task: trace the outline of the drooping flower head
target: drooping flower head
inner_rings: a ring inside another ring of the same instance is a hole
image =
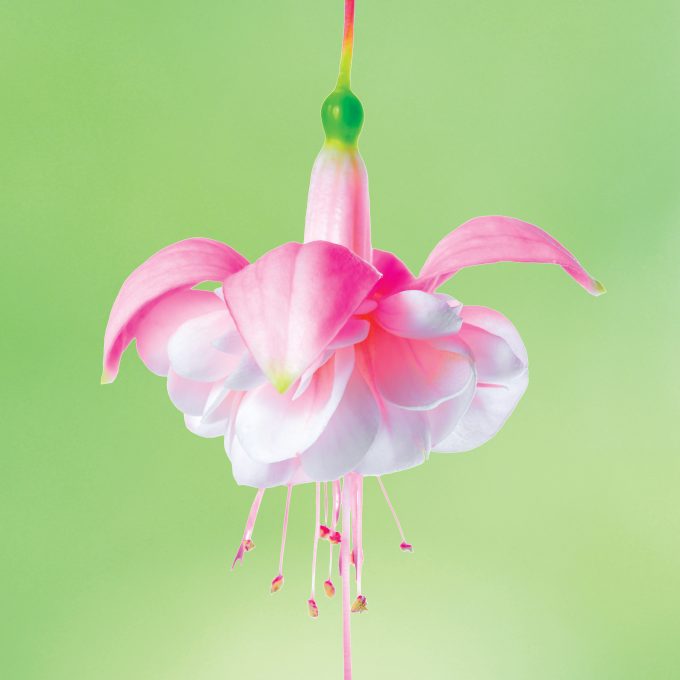
[[[560,243],[536,226],[508,217],[493,216],[473,218],[443,238],[435,247],[416,277],[395,254],[372,248],[367,173],[357,145],[364,117],[362,105],[350,88],[354,1],[345,1],[345,30],[338,83],[321,108],[326,141],[312,169],[303,243],[285,243],[251,263],[227,245],[205,238],[191,238],[167,247],[150,257],[126,279],[114,303],[105,334],[103,383],[115,380],[123,350],[135,339],[139,356],[151,371],[167,378],[167,392],[191,431],[206,438],[222,438],[237,483],[258,488],[233,565],[252,549],[255,521],[267,487],[287,486],[279,567],[270,587],[273,593],[282,589],[284,548],[293,486],[315,483],[315,531],[312,540],[312,585],[307,607],[311,618],[319,616],[315,583],[319,539],[329,542],[329,574],[322,587],[329,598],[336,594],[332,576],[334,546],[339,544],[344,618],[345,677],[350,679],[349,614],[368,610],[361,583],[363,478],[375,476],[396,521],[403,551],[411,552],[381,476],[425,463],[431,451],[446,453],[475,449],[496,434],[515,407],[527,387],[527,353],[517,330],[503,314],[485,307],[469,306],[436,290],[464,267],[503,261],[555,263],[594,296],[605,290]],[[198,283],[221,281],[213,291],[195,289]],[[350,571],[353,566],[356,583],[354,599],[350,595]]]

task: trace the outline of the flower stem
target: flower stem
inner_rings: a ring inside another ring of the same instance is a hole
[[[344,31],[337,88],[350,89],[350,79],[353,45],[354,23],[354,12],[355,0],[345,0],[344,21]]]

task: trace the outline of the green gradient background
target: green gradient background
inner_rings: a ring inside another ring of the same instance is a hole
[[[500,212],[536,222],[563,241],[610,290],[604,298],[592,299],[557,268],[502,264],[465,271],[445,288],[466,302],[499,308],[516,323],[530,352],[532,377],[526,396],[501,434],[476,453],[432,457],[427,465],[386,479],[416,553],[406,556],[373,480],[366,482],[366,589],[371,613],[353,621],[356,678],[421,678],[472,680],[599,680],[680,678],[679,358],[680,6],[676,0],[651,2],[358,2],[354,86],[367,111],[361,146],[371,176],[374,244],[397,252],[416,270],[439,238],[470,216]],[[124,277],[157,248],[188,236],[222,238],[250,258],[302,234],[309,170],[322,141],[318,108],[334,82],[340,46],[341,0],[268,2],[51,0],[4,4],[0,9],[1,92],[0,216],[3,238],[2,422],[1,677],[10,679],[95,680],[340,677],[340,606],[320,596],[321,617],[314,623],[306,615],[312,532],[312,488],[294,491],[284,591],[271,598],[267,587],[275,572],[284,495],[280,488],[266,495],[256,533],[257,550],[235,574],[228,570],[253,493],[234,484],[220,440],[204,441],[188,433],[158,380],[128,351],[116,384],[99,387],[101,341],[110,305]]]

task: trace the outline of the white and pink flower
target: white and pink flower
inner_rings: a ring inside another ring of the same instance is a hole
[[[234,564],[255,546],[251,536],[266,487],[288,487],[278,573],[270,585],[273,593],[283,586],[283,555],[293,485],[316,482],[316,509],[311,594],[306,606],[313,619],[320,613],[314,596],[318,539],[329,540],[332,567],[333,545],[340,543],[345,625],[345,678],[352,677],[349,653],[349,613],[366,611],[367,604],[361,588],[363,478],[375,475],[398,525],[402,551],[411,552],[380,476],[425,463],[431,451],[450,454],[476,448],[497,434],[527,388],[527,352],[517,330],[503,314],[485,307],[469,306],[437,290],[462,268],[503,261],[557,264],[593,296],[605,290],[560,243],[536,226],[510,217],[492,216],[472,219],[441,239],[416,277],[395,254],[372,248],[367,173],[356,144],[363,118],[361,105],[349,88],[353,2],[348,0],[345,39],[338,86],[325,102],[322,115],[327,139],[312,172],[303,243],[285,243],[251,263],[224,243],[202,238],[187,239],[155,253],[126,279],[114,303],[105,334],[103,383],[115,380],[123,351],[135,339],[140,358],[151,371],[167,378],[167,392],[192,432],[205,438],[222,437],[237,483],[258,488]],[[350,606],[349,565],[356,571],[356,598]],[[329,598],[336,593],[330,574],[323,587]],[[195,288],[206,282],[217,282],[213,291]],[[323,525],[321,517],[321,487],[325,497]]]

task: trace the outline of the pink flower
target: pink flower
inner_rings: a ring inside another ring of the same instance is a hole
[[[363,477],[376,476],[399,527],[402,551],[411,552],[380,476],[425,463],[431,451],[450,453],[474,449],[495,436],[515,407],[527,387],[527,352],[516,329],[504,315],[487,307],[468,306],[437,289],[463,268],[502,261],[555,263],[591,294],[598,295],[604,290],[564,247],[540,228],[514,218],[495,216],[473,218],[440,240],[416,277],[395,254],[372,248],[367,173],[356,144],[363,119],[362,106],[349,88],[353,2],[348,2],[345,47],[338,86],[325,102],[322,116],[327,140],[313,167],[303,243],[281,244],[252,263],[223,243],[195,237],[169,246],[153,255],[127,278],[114,302],[105,335],[103,383],[115,380],[123,350],[135,339],[139,356],[151,371],[167,378],[167,392],[191,431],[202,437],[223,437],[236,482],[259,488],[234,563],[255,547],[251,536],[265,487],[288,487],[279,569],[271,585],[272,593],[282,589],[285,535],[293,485],[316,481],[312,584],[308,607],[311,617],[319,616],[314,586],[319,538],[329,540],[332,567],[333,544],[340,543],[346,630],[346,678],[349,641],[348,611],[367,611],[366,599],[361,590],[362,549],[361,526]],[[355,603],[349,604],[349,564],[355,565],[357,582]],[[325,516],[321,520],[321,483],[329,483],[333,504],[329,514],[329,484],[324,484]],[[212,291],[194,289],[206,281],[222,282]],[[336,593],[330,575],[323,588],[330,598]]]
[[[330,482],[352,472],[362,475],[381,475],[423,464],[430,452],[460,452],[478,447],[499,431],[527,386],[527,355],[521,338],[509,320],[496,310],[464,304],[435,290],[463,267],[501,261],[556,263],[593,295],[603,291],[566,249],[538,227],[507,217],[475,217],[445,237],[435,248],[416,278],[393,253],[373,249],[367,260],[337,242],[355,230],[354,211],[336,211],[339,219],[307,223],[307,242],[281,245],[251,264],[226,245],[205,239],[189,239],[168,247],[151,257],[126,280],[114,304],[106,333],[104,378],[107,383],[115,379],[122,350],[136,337],[138,354],[150,370],[167,378],[168,393],[190,430],[203,437],[223,437],[237,483],[259,488],[308,482]],[[195,284],[220,278],[224,285],[214,291],[192,290]],[[324,199],[313,185],[309,204]],[[347,195],[327,199],[328,212]],[[366,195],[366,181],[360,181],[352,191]]]

